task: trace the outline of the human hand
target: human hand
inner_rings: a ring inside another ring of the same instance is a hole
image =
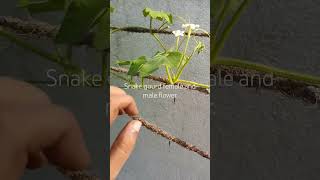
[[[131,120],[133,121],[128,122],[126,126],[122,130],[112,145],[110,152],[110,179],[113,180],[117,177],[121,169],[129,157],[134,148],[138,135],[141,126],[141,122],[136,120]],[[110,86],[110,125],[112,125],[116,118],[120,115],[125,113],[130,116],[139,115],[138,109],[135,102],[133,98],[125,93],[122,89],[116,87]]]
[[[72,170],[79,170],[86,169],[90,163],[90,156],[85,145],[80,128],[73,114],[68,111],[64,108],[51,103],[49,97],[41,90],[26,83],[7,78],[0,78],[0,87],[1,91],[0,98],[0,172],[0,179],[13,180],[19,179],[24,172],[25,168],[30,168],[32,169],[41,167],[47,163],[51,163],[59,167]]]

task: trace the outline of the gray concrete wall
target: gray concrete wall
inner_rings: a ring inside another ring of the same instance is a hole
[[[315,180],[320,178],[319,163],[320,158],[318,154],[320,149],[319,132],[320,111],[318,106],[307,104],[300,100],[290,99],[277,92],[241,88],[237,86],[229,88],[221,88],[213,89],[214,118],[212,131],[215,160],[212,161],[214,168],[213,175],[215,180],[299,180],[304,179]],[[315,75],[320,75],[320,53],[320,40],[319,36],[320,26],[319,16],[320,12],[320,6],[319,1],[307,0],[267,0],[254,0],[248,11],[244,14],[232,33],[223,52],[224,56],[243,58],[248,60]]]
[[[156,90],[152,91],[136,90],[130,89],[126,91],[135,98],[141,112],[141,116],[156,124],[164,129],[181,138],[198,145],[204,149],[209,151],[210,143],[209,96],[196,91],[180,90]],[[150,179],[157,180],[169,179],[184,180],[203,180],[210,179],[210,161],[184,149],[179,146],[169,142],[161,137],[154,135],[146,129],[142,129],[136,148],[120,175],[118,179],[125,180],[146,180]],[[198,24],[204,29],[209,30],[209,0],[203,0],[199,1],[191,0],[166,1],[162,0],[137,0],[133,1],[111,1],[116,8],[116,12],[111,16],[111,24],[115,26],[143,26],[148,27],[148,20],[143,17],[142,11],[146,6],[154,9],[167,11],[180,16],[186,19],[190,18],[190,22]],[[139,34],[122,32],[112,33],[111,44],[111,65],[118,59],[132,59],[144,55],[150,56],[160,49],[156,43],[149,34]],[[200,38],[205,43],[207,50],[202,54],[194,58],[182,77],[184,79],[195,81],[209,85],[209,38]],[[160,92],[177,94],[176,102],[172,99],[145,99],[141,96],[145,93]],[[119,131],[129,119],[125,117],[120,119],[113,126],[111,130],[111,141],[113,141]],[[160,35],[166,43],[174,42],[174,35]],[[111,78],[112,85],[123,86],[124,82],[116,78]],[[181,29],[181,23],[177,22],[177,25],[173,26],[172,29]],[[164,71],[159,71],[157,75],[164,76]],[[154,84],[154,82],[147,81],[148,84]]]

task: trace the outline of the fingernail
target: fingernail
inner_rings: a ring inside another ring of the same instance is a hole
[[[142,125],[143,124],[139,121],[135,120],[134,119],[132,127],[132,131],[135,133],[138,133],[139,132]]]

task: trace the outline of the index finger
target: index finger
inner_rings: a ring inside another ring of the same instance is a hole
[[[116,96],[110,97],[110,123],[112,124],[120,112],[122,112],[122,111],[129,115],[129,116],[138,115],[139,113],[136,103],[132,96],[126,95],[122,95],[120,96]]]

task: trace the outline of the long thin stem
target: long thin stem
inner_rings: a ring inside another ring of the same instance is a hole
[[[152,24],[153,20],[150,16],[150,22],[149,26],[150,30],[150,33],[155,39],[164,50],[167,51],[166,47],[164,45],[156,34],[153,33],[152,28]]]
[[[183,65],[179,71],[178,71],[175,81],[179,80],[180,77],[182,73],[185,68],[189,63],[191,60],[194,53],[194,50],[192,54],[190,57],[189,56],[187,62],[184,64]]]
[[[187,40],[184,51],[182,55],[177,69],[178,69],[178,72],[174,79],[174,82],[178,80],[183,70],[183,68],[180,70],[179,70],[182,64],[183,64],[183,60],[186,56],[187,51],[191,35],[192,29],[191,31],[191,27],[189,27]]]
[[[177,82],[177,83],[181,82],[182,83],[193,85],[208,89],[211,87],[208,85],[203,84],[191,81],[186,80],[182,80],[178,79]]]
[[[215,42],[211,53],[211,64],[215,64],[214,63],[218,54],[224,46],[224,44],[227,38],[232,30],[232,28],[238,21],[242,13],[247,6],[251,0],[244,0],[236,12],[233,16],[229,23],[228,23],[226,27],[222,33],[222,35],[217,42],[216,44]]]
[[[150,16],[149,28],[151,35],[152,33],[152,24],[153,20]]]
[[[170,84],[174,84],[170,73],[169,68],[170,67],[166,66],[166,72],[168,77],[168,81],[169,79]]]
[[[185,35],[182,40],[181,39],[180,43],[178,47],[178,51],[179,50],[186,38],[185,39]]]
[[[286,78],[292,80],[300,81],[304,82],[308,84],[316,84],[320,85],[320,77],[313,76],[294,72],[289,71],[277,68],[264,65],[256,63],[254,63],[243,60],[231,58],[222,58],[218,57],[214,64],[214,65],[218,65],[231,66],[258,71],[258,72],[262,72],[272,74],[276,76]]]
[[[166,21],[162,23],[162,24],[158,29],[158,30],[162,30],[160,29],[166,24],[168,23]]]
[[[176,51],[178,51],[179,46],[179,42],[180,38],[179,35],[176,40]]]
[[[152,33],[151,34],[156,40],[163,49],[165,51],[167,51],[166,47],[164,45],[156,34]]]

